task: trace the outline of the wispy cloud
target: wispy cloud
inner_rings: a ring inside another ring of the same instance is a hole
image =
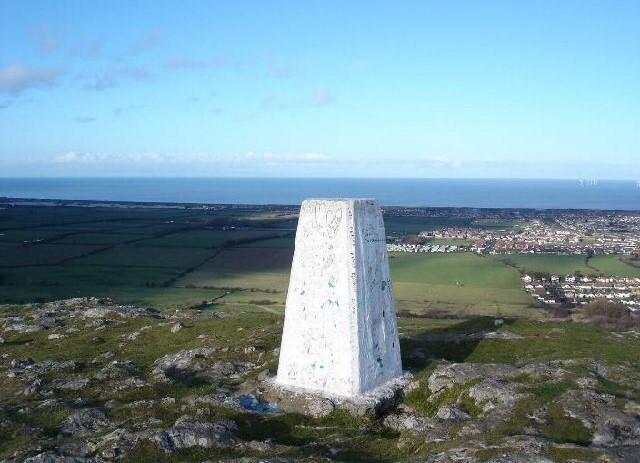
[[[102,41],[98,39],[96,39],[87,46],[86,51],[86,56],[90,58],[98,58],[102,53]]]
[[[291,153],[255,152],[250,151],[242,153],[227,153],[218,155],[205,153],[187,154],[166,154],[153,152],[132,154],[87,153],[79,153],[71,151],[44,161],[59,164],[209,164],[242,165],[249,163],[264,165],[272,165],[298,163],[325,163],[329,158],[323,154],[311,152]]]
[[[114,115],[119,117],[120,116],[126,113],[138,110],[144,108],[144,105],[136,104],[128,104],[130,105],[119,106],[114,108],[113,111]]]
[[[311,98],[311,102],[313,106],[324,106],[332,104],[336,99],[336,97],[332,90],[328,88],[323,86],[318,88],[312,93]]]
[[[0,68],[0,92],[17,93],[36,87],[50,87],[54,85],[61,72],[53,68],[41,68],[31,67],[21,64],[10,64]]]
[[[78,116],[73,119],[75,122],[80,123],[90,123],[95,121],[95,118],[91,116],[87,116],[86,115],[82,116]]]
[[[360,59],[355,59],[347,63],[347,69],[351,71],[358,71],[363,69],[367,67],[368,63],[366,59],[358,58]]]
[[[271,95],[263,98],[259,105],[260,109],[268,110],[273,109],[283,109],[281,110],[315,107],[321,107],[333,104],[336,100],[336,95],[330,88],[323,86],[317,88],[304,97],[292,100],[284,101],[278,101]]]
[[[110,67],[102,71],[100,74],[85,85],[85,89],[96,91],[102,91],[118,87],[124,81],[147,81],[151,79],[151,74],[144,68],[137,66],[128,64],[128,65]]]
[[[425,160],[430,164],[431,167],[442,168],[444,167],[449,168],[459,168],[462,166],[462,162],[458,160],[452,159],[447,155],[441,155],[437,156],[429,157]]]
[[[162,41],[165,35],[164,31],[160,29],[155,29],[143,33],[129,45],[128,49],[125,51],[124,55],[134,55],[142,53],[157,47]]]
[[[32,98],[16,98],[12,99],[8,99],[0,101],[0,109],[6,109],[29,103],[33,101]]]
[[[183,57],[176,58],[172,58],[165,61],[162,64],[163,67],[170,70],[178,70],[205,68],[206,64],[205,62]]]
[[[59,32],[52,29],[47,26],[43,26],[32,32],[31,37],[37,52],[42,55],[46,55],[59,50],[63,44],[63,35]]]

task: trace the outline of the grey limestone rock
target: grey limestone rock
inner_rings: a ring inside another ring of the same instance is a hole
[[[436,416],[438,418],[444,420],[456,422],[461,422],[469,419],[469,415],[460,409],[456,407],[447,406],[443,406],[437,411]]]
[[[138,369],[132,362],[128,361],[124,362],[114,361],[100,370],[94,377],[94,378],[98,380],[117,379],[124,379],[134,375],[138,374]]]
[[[23,463],[106,463],[106,461],[99,457],[92,457],[86,458],[82,457],[64,456],[60,455],[57,453],[52,451],[48,451],[29,458],[23,460]]]
[[[95,409],[87,409],[75,413],[69,416],[63,423],[60,429],[61,434],[67,436],[80,437],[103,431],[113,425],[106,417],[102,411]]]
[[[428,380],[428,388],[434,393],[450,388],[455,384],[462,384],[474,380],[485,378],[492,378],[498,380],[503,380],[514,376],[518,374],[518,370],[515,366],[500,364],[487,364],[465,363],[463,364],[453,364],[440,366],[432,373]]]
[[[315,397],[308,402],[306,406],[308,414],[314,418],[318,418],[325,417],[331,414],[335,409],[335,403],[328,399],[320,397]]]
[[[88,378],[72,378],[68,379],[57,379],[53,381],[53,388],[61,390],[68,390],[77,391],[82,389],[86,387],[90,384],[91,380]]]
[[[524,395],[516,392],[514,385],[503,381],[492,379],[484,379],[479,383],[472,386],[469,390],[469,395],[475,402],[481,406],[484,412],[495,409],[509,409],[514,405],[516,401],[524,397]]]
[[[396,413],[392,413],[386,416],[383,421],[384,425],[396,431],[410,431],[414,433],[425,433],[429,432],[436,427],[437,423],[435,419],[424,417],[408,412],[398,412]]]
[[[186,415],[178,419],[172,427],[154,434],[151,439],[159,449],[166,453],[170,453],[177,449],[197,447],[210,448],[218,448],[233,447],[239,442],[235,435],[237,427],[233,421],[226,419],[219,420],[214,423],[195,421],[194,417]]]
[[[229,362],[218,361],[211,363],[210,359],[218,350],[214,348],[201,348],[199,349],[184,350],[176,353],[167,355],[155,361],[152,373],[155,380],[165,382],[170,381],[172,377],[184,378],[185,377],[195,377],[207,382],[214,383],[224,378],[237,378],[254,369],[256,365],[251,363],[235,361]]]
[[[4,329],[5,332],[12,331],[19,333],[32,333],[40,331],[44,328],[39,325],[31,325],[23,323],[16,323],[7,326]]]

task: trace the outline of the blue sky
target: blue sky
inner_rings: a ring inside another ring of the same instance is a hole
[[[640,178],[640,1],[352,1],[113,1],[70,1],[0,0],[0,176],[213,176],[376,177]]]

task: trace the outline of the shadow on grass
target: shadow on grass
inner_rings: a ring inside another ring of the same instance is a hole
[[[390,462],[395,460],[387,457],[382,449],[387,449],[394,446],[399,434],[366,419],[355,417],[343,410],[338,410],[327,417],[318,419],[297,413],[275,414],[259,414],[237,413],[230,417],[239,425],[238,437],[246,441],[262,441],[269,439],[279,444],[295,448],[294,455],[339,461],[368,461]],[[347,438],[337,453],[331,446],[337,432]]]
[[[483,335],[494,331],[500,327],[511,324],[515,320],[500,318],[503,322],[497,325],[495,317],[482,316],[464,320],[444,328],[437,328],[429,329],[419,333],[400,338],[402,363],[404,367],[419,373],[431,366],[434,361],[443,360],[460,363],[465,361],[474,351],[478,345],[483,339]]]

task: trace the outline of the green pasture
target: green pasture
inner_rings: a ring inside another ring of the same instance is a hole
[[[566,275],[580,272],[586,275],[597,275],[602,274],[610,276],[633,277],[640,277],[640,268],[625,263],[620,256],[614,255],[597,255],[586,261],[586,256],[582,255],[551,255],[529,254],[510,254],[508,255],[496,255],[491,257],[494,259],[516,267],[521,271],[525,273],[547,273],[559,275]]]
[[[203,248],[220,247],[226,244],[231,244],[244,241],[278,236],[280,234],[271,230],[264,230],[260,229],[244,230],[231,229],[227,230],[192,230],[178,233],[174,233],[161,237],[148,239],[140,242],[139,245],[152,246],[181,247],[199,247]]]
[[[240,272],[264,272],[289,273],[293,257],[293,252],[291,249],[273,248],[241,248],[230,248],[222,250],[215,258],[202,265],[199,269],[209,271],[228,270]]]
[[[264,240],[245,243],[238,245],[238,247],[245,248],[278,248],[293,249],[295,242],[295,238],[291,237],[283,237],[279,238],[273,238]]]
[[[640,268],[629,264],[622,260],[620,256],[614,255],[597,255],[588,260],[588,266],[595,268],[599,273],[603,273],[609,276],[632,277],[640,277]]]
[[[160,267],[184,269],[192,267],[213,256],[217,251],[213,249],[183,248],[153,247],[130,245],[121,245],[99,253],[75,260],[75,263],[79,265],[105,265],[115,267]]]
[[[489,219],[478,219],[451,217],[401,217],[385,215],[384,219],[386,234],[391,235],[416,234],[422,231],[427,231],[441,228],[458,227],[462,228],[467,227],[486,229],[505,229],[513,227],[515,223],[513,221]]]
[[[524,273],[547,273],[561,275],[573,274],[577,271],[586,275],[598,273],[592,268],[588,267],[585,263],[586,256],[582,255],[564,255],[530,254],[509,254],[507,255],[498,255],[492,256],[492,259],[514,266]]]
[[[88,296],[111,298],[123,304],[135,304],[163,309],[196,306],[201,305],[203,301],[208,301],[224,295],[226,291],[207,288],[156,287],[152,288],[143,287],[113,286],[99,285],[40,286],[2,286],[2,303],[25,303],[43,300],[45,301]],[[229,306],[231,307],[246,307],[246,303],[242,306]],[[254,298],[246,298],[245,301],[250,300]]]
[[[12,230],[0,231],[0,243],[24,243],[25,241],[48,240],[61,236],[62,232],[55,230],[24,229],[19,229],[17,230]]]
[[[88,244],[109,245],[122,244],[130,241],[141,240],[141,234],[123,233],[73,233],[75,234],[67,235],[55,240],[54,244]]]
[[[271,248],[231,248],[222,250],[217,256],[194,271],[189,273],[174,283],[178,286],[214,287],[219,288],[241,288],[251,290],[270,290],[280,292],[285,292],[287,288],[290,268],[292,259],[292,253],[291,249]]]
[[[494,260],[468,253],[391,253],[389,259],[395,294],[399,310],[420,311],[434,309],[463,313],[500,314],[539,316],[539,311],[529,308],[531,301],[523,290],[516,270]]]
[[[184,277],[176,281],[175,285],[179,287],[195,287],[231,289],[239,289],[263,291],[275,291],[283,294],[287,290],[289,277],[288,273],[262,272],[244,272],[223,270],[215,271],[197,270],[188,274]]]
[[[509,289],[519,288],[520,284],[518,272],[500,263],[472,253],[390,253],[389,262],[394,282],[399,282],[448,285],[460,287],[471,287]]]
[[[0,269],[0,274],[3,278],[3,286],[21,286],[28,287],[30,291],[35,291],[38,287],[42,287],[46,290],[58,286],[78,288],[90,288],[109,287],[113,288],[126,287],[159,287],[177,277],[182,273],[179,269],[151,267],[117,267],[111,266],[66,264],[62,265],[23,267],[10,269]]]
[[[0,243],[0,267],[7,267],[31,265],[45,265],[58,263],[64,260],[84,255],[98,249],[102,246],[90,245],[77,245],[31,244],[25,245]]]
[[[414,312],[433,311],[442,311],[462,316],[479,315],[519,316],[534,317],[545,316],[542,310],[530,307],[531,303],[530,297],[521,289],[500,289],[492,288],[460,287],[449,285],[407,283],[400,281],[394,281],[394,292],[398,310],[404,310]]]
[[[398,217],[385,215],[384,220],[386,235],[416,234],[422,231],[446,227],[466,227],[470,225],[472,219],[462,218],[444,218],[422,217]]]

